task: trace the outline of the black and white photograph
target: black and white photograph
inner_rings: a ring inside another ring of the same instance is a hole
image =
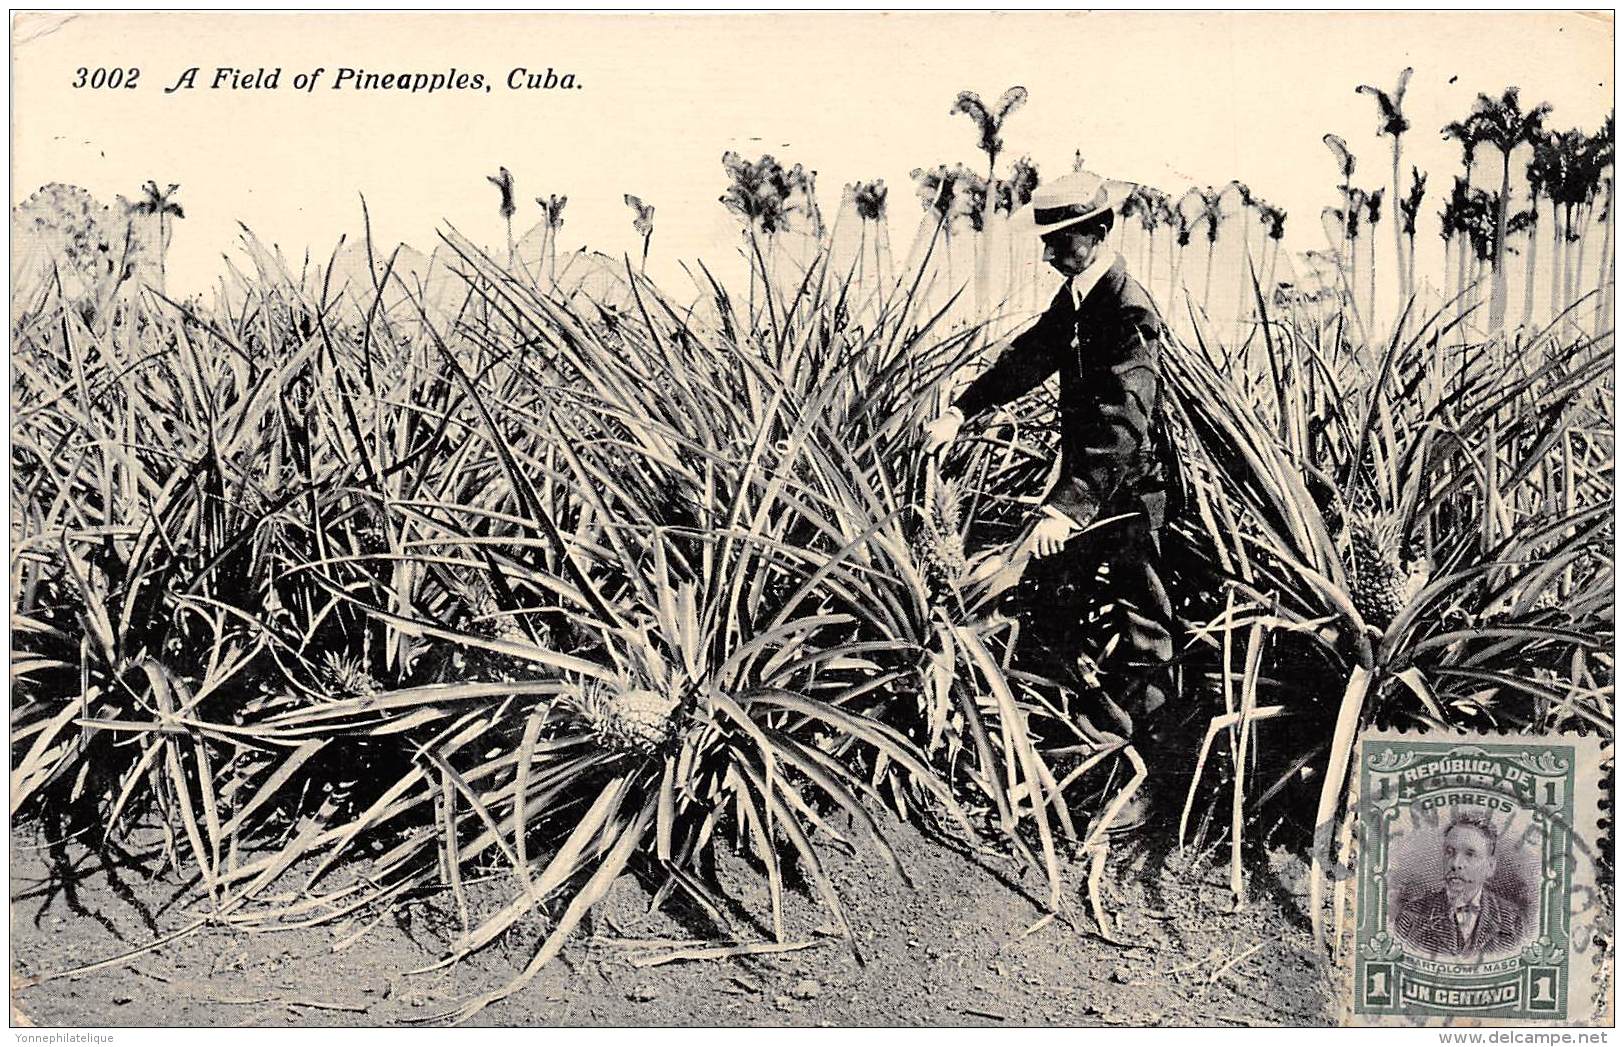
[[[1260,1029],[1355,1026],[1355,960],[1392,1025],[1606,1029],[1614,1024],[1615,12],[1603,10],[1194,11],[12,11],[10,48],[9,1013],[13,1030],[768,1028]],[[1360,744],[1377,733],[1511,755],[1433,761],[1434,823],[1375,832],[1389,794],[1360,794]],[[1500,982],[1402,981],[1481,961]]]

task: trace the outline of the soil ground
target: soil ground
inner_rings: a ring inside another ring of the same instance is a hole
[[[1086,863],[1071,862],[1065,871],[1073,892],[1066,917],[1046,919],[1041,875],[997,854],[968,855],[893,822],[888,833],[914,886],[902,884],[876,857],[833,855],[827,864],[859,946],[827,933],[828,916],[804,888],[785,891],[786,939],[811,945],[780,954],[642,965],[704,936],[664,910],[648,913],[649,892],[631,876],[622,878],[583,931],[525,988],[479,1013],[469,1024],[504,1026],[1220,1026],[1325,1025],[1335,1010],[1325,965],[1316,960],[1307,923],[1303,862],[1281,850],[1257,858],[1248,872],[1250,898],[1238,910],[1232,906],[1226,865],[1156,844],[1157,833],[1115,843],[1104,879],[1106,904],[1123,946],[1098,935],[1085,903]],[[172,875],[148,877],[157,860],[107,865],[95,854],[72,854],[72,868],[53,863],[25,831],[14,835],[11,872],[12,1024],[100,1027],[391,1025],[422,1022],[506,981],[528,963],[542,930],[535,920],[457,966],[419,975],[405,973],[437,961],[461,927],[457,906],[443,893],[399,903],[381,917],[343,925],[256,932],[211,925],[136,958],[89,974],[29,984],[28,979],[122,954],[199,918],[208,904]],[[724,855],[716,874],[749,911],[767,911],[765,880],[741,861]],[[469,888],[471,907],[488,909],[507,901],[513,878],[499,873]],[[766,941],[770,931],[747,917],[739,936]]]

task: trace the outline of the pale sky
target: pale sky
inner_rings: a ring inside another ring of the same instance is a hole
[[[1354,184],[1372,188],[1390,185],[1390,141],[1377,136],[1376,104],[1353,89],[1366,81],[1390,89],[1402,67],[1412,65],[1405,160],[1433,173],[1422,223],[1420,270],[1440,251],[1435,217],[1460,155],[1437,128],[1467,113],[1476,94],[1519,84],[1525,103],[1552,102],[1552,126],[1594,129],[1612,106],[1612,14],[1503,13],[846,13],[667,15],[447,14],[50,14],[13,17],[13,204],[50,180],[79,184],[106,204],[149,179],[178,183],[187,218],[177,224],[168,264],[171,291],[212,287],[243,223],[296,258],[307,247],[323,259],[342,233],[360,233],[360,196],[366,196],[378,240],[430,250],[446,222],[488,245],[505,238],[487,175],[506,165],[517,179],[520,231],[541,219],[534,196],[568,194],[561,247],[637,253],[639,241],[621,195],[634,192],[657,207],[650,275],[685,282],[675,261],[702,257],[714,267],[737,248],[736,224],[720,205],[723,151],[773,155],[817,171],[822,207],[832,216],[843,182],[882,177],[891,188],[892,242],[903,250],[920,216],[908,172],[942,162],[983,166],[970,120],[948,112],[961,88],[991,99],[1018,83],[1031,97],[1005,128],[1006,160],[1029,153],[1047,178],[1066,172],[1079,148],[1092,170],[1173,191],[1238,178],[1289,211],[1288,248],[1322,248],[1319,209],[1335,202],[1336,168],[1320,137],[1340,133],[1360,158]],[[331,89],[339,65],[379,72],[479,71],[493,90],[416,95]],[[192,65],[204,86],[217,66],[283,68],[278,91],[161,91]],[[79,65],[141,68],[137,90],[94,90],[71,87]],[[502,82],[514,67],[575,73],[579,91],[509,91]],[[327,72],[314,94],[293,91],[292,76],[321,65]]]

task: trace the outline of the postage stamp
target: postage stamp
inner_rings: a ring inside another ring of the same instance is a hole
[[[1610,994],[1597,983],[1597,928],[1610,918],[1596,889],[1596,860],[1601,843],[1598,804],[1603,755],[1596,739],[1573,736],[1471,735],[1425,732],[1409,734],[1372,733],[1362,738],[1358,762],[1359,828],[1351,1009],[1358,1024],[1453,1024],[1547,1022],[1574,1025],[1611,1022]]]

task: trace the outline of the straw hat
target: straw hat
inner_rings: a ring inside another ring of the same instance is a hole
[[[1082,171],[1069,174],[1037,189],[1032,198],[1032,215],[1037,232],[1041,236],[1075,225],[1119,208],[1131,191],[1132,183],[1105,179],[1091,172]]]

